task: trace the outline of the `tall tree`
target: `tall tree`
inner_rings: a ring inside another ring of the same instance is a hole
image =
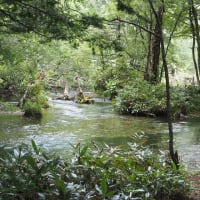
[[[163,5],[159,5],[156,11],[155,8],[154,8],[151,0],[149,0],[149,3],[152,10],[154,14],[155,18],[155,26],[154,30],[155,36],[154,34],[151,43],[151,48],[152,48],[151,52],[150,56],[151,54],[150,66],[151,72],[149,81],[156,83],[160,82],[159,81],[159,68],[160,50],[161,43],[162,33],[163,13],[164,9]]]
[[[200,73],[200,35],[199,26],[199,22],[198,18],[199,18],[197,10],[197,6],[195,6],[195,2],[192,0],[188,0],[189,14],[190,23],[192,35],[193,40],[192,49],[193,60],[196,74],[196,78],[199,85],[200,83],[200,77],[199,79]],[[197,59],[196,56],[196,51],[197,53]],[[194,49],[197,48],[197,51]]]

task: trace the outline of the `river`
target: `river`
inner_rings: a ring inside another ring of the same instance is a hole
[[[110,103],[111,102],[105,102],[98,99],[93,105],[77,104],[71,101],[50,100],[50,108],[45,111],[42,119],[38,120],[31,119],[16,115],[0,115],[0,140],[2,144],[8,144],[14,146],[23,143],[30,144],[31,139],[34,139],[38,145],[48,149],[51,151],[56,151],[64,154],[71,149],[71,144],[94,142],[100,144],[105,143],[111,145],[125,145],[129,142],[135,142],[150,146],[154,148],[164,149],[168,149],[168,127],[166,121],[163,119],[138,117],[119,115],[114,112]],[[179,153],[181,161],[189,170],[198,170],[198,166],[200,163],[200,118],[192,118],[184,121],[180,121],[173,124],[174,129],[175,147]]]

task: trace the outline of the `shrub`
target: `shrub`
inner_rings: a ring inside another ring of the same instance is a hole
[[[24,116],[29,117],[41,118],[42,116],[42,108],[40,104],[36,102],[32,102],[29,100],[28,99],[25,103],[24,107],[23,108],[24,112]]]
[[[102,199],[115,200],[135,199],[166,200],[184,199],[188,189],[188,187],[184,180],[184,176],[175,168],[164,152],[156,153],[147,148],[139,146],[136,144],[129,144],[129,148],[125,150],[115,147],[106,146],[101,147],[94,144],[82,146],[79,144],[73,146],[72,156],[65,160],[42,150],[32,140],[32,149],[26,146],[21,146],[14,148],[1,147],[0,156],[1,154],[0,165],[0,177],[1,181],[0,188],[0,196],[4,199],[27,199],[31,200],[40,199],[46,199],[50,200],[59,199],[67,199],[71,200],[78,199],[93,199],[98,200]]]
[[[198,86],[188,86],[185,88],[186,98],[187,112],[199,112],[200,110],[200,87]]]
[[[125,86],[125,88],[119,92],[118,96],[117,97],[115,102],[114,100],[114,106],[117,111],[123,114],[127,114],[147,116],[156,115],[161,115],[166,114],[164,85],[154,85],[150,84],[145,81],[137,81],[137,82],[130,86],[130,85]]]
[[[123,114],[127,114],[147,116],[166,116],[166,102],[165,85],[161,84],[156,85],[148,83],[144,81],[138,81],[132,85],[128,85],[123,88],[118,94],[114,102],[114,106],[116,111]],[[195,111],[200,111],[200,92],[199,87],[192,86],[185,88],[179,86],[171,88],[171,99],[172,111],[174,118],[180,117],[181,113],[185,115]]]
[[[36,81],[35,83],[31,85],[28,91],[28,94],[24,104],[23,109],[25,113],[24,116],[29,117],[41,118],[42,116],[42,108],[48,108],[49,106],[47,97],[42,93],[44,93],[43,88],[43,82],[39,81]]]

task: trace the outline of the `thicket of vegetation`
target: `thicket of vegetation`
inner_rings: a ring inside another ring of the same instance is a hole
[[[122,1],[118,0],[110,2],[104,1],[83,1],[79,2],[65,1],[59,3],[53,0],[44,2],[38,1],[11,1],[2,3],[1,10],[2,23],[0,36],[1,42],[0,88],[1,97],[20,99],[23,95],[27,85],[37,81],[40,69],[45,70],[45,87],[54,91],[58,88],[64,89],[67,83],[70,90],[76,90],[77,84],[75,77],[82,77],[84,90],[93,90],[113,99],[116,97],[116,109],[122,113],[151,115],[161,113],[165,114],[166,107],[164,100],[164,93],[160,96],[163,92],[159,83],[164,81],[163,76],[165,75],[162,55],[161,42],[164,42],[165,50],[164,54],[168,65],[169,79],[176,85],[177,83],[182,86],[171,90],[181,90],[180,95],[173,103],[173,115],[177,116],[192,111],[191,107],[195,107],[197,101],[189,102],[190,108],[180,108],[185,99],[184,79],[189,77],[191,85],[192,77],[197,85],[199,81],[199,35],[197,18],[199,14],[198,2],[185,0],[184,2],[161,1],[155,2],[147,1]],[[157,90],[158,97],[148,90]],[[151,100],[145,104],[145,99]],[[139,91],[134,93],[137,86]],[[143,97],[142,104],[138,105]],[[198,100],[198,95],[194,98]]]
[[[120,113],[125,114],[130,114],[138,116],[147,116],[151,117],[158,116],[156,117],[163,116],[167,116],[167,110],[165,102],[166,100],[165,89],[165,85],[161,84],[157,85],[153,85],[144,81],[142,82],[137,82],[131,86],[127,85],[122,90],[118,90],[118,94],[114,101],[113,101],[115,109]],[[199,103],[200,91],[199,86],[191,86],[185,87],[181,86],[171,87],[171,101],[173,118],[176,120],[187,115],[200,111]]]
[[[181,116],[200,111],[199,85],[200,63],[200,40],[199,23],[200,9],[198,0],[160,0],[156,1],[148,0],[117,0],[109,1],[103,0],[75,1],[65,0],[61,1],[53,0],[11,0],[7,1],[3,0],[0,5],[0,95],[2,101],[17,101],[27,116],[41,117],[43,108],[49,106],[45,96],[47,89],[55,93],[60,89],[64,90],[66,84],[70,91],[78,89],[77,76],[81,82],[82,90],[93,90],[113,100],[114,106],[120,113],[127,114],[151,116],[167,115],[169,128],[169,150],[171,157],[177,168],[179,167],[178,157],[173,148],[173,131],[172,120]],[[0,186],[4,190],[2,194],[9,198],[13,195],[24,195],[31,199],[29,189],[31,189],[42,199],[46,195],[56,199],[58,194],[63,198],[68,194],[72,199],[77,194],[90,197],[94,196],[98,198],[117,198],[120,194],[125,200],[127,196],[145,198],[158,198],[167,193],[154,179],[162,182],[168,189],[169,199],[171,194],[177,195],[182,189],[179,181],[180,177],[175,175],[170,163],[163,167],[159,162],[152,163],[153,159],[150,155],[150,165],[143,163],[137,155],[133,158],[128,155],[124,156],[116,149],[114,156],[94,151],[94,158],[88,152],[86,146],[81,151],[81,160],[77,160],[71,165],[60,160],[48,159],[48,155],[40,154],[37,150],[32,156],[27,149],[21,150],[8,151],[1,161],[3,170],[1,175],[4,182]],[[48,169],[52,167],[52,171],[43,174],[43,168]],[[85,181],[89,172],[91,184]],[[107,168],[103,169],[107,163],[110,165],[111,171]],[[119,168],[117,172],[112,171],[117,164]],[[69,178],[75,181],[73,185],[68,182]],[[102,162],[95,155],[102,156]],[[130,174],[137,168],[137,174]],[[130,172],[123,165],[130,167]],[[145,188],[140,185],[133,184],[139,184],[138,179]],[[95,163],[94,167],[88,158]],[[68,177],[63,177],[66,172]],[[44,74],[40,75],[41,69]],[[82,176],[83,182],[79,180]],[[14,189],[9,194],[10,189]]]
[[[89,144],[84,146],[77,144],[69,154],[66,159],[60,157],[49,153],[40,148],[32,140],[32,149],[26,145],[21,145],[14,148],[3,146],[0,147],[0,176],[1,180],[0,189],[0,199],[28,199],[32,200],[39,199],[89,199],[122,199],[144,199],[172,200],[185,199],[189,190],[189,186],[185,183],[183,174],[178,171],[165,152],[154,152],[146,147],[143,147],[131,142],[126,150],[117,147],[103,146],[99,146],[95,144]]]

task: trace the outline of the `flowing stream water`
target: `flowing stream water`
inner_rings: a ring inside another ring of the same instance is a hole
[[[50,108],[45,111],[42,120],[29,119],[18,115],[0,115],[0,143],[14,146],[23,143],[30,144],[33,138],[37,144],[52,151],[56,151],[60,153],[65,154],[71,148],[71,144],[94,142],[99,143],[105,143],[111,145],[125,145],[129,142],[135,142],[150,146],[154,148],[164,149],[168,149],[168,127],[165,119],[136,117],[130,116],[119,115],[114,112],[110,103],[98,100],[93,105],[77,104],[71,101],[50,100]],[[181,161],[185,164],[188,169],[193,170],[198,170],[200,163],[200,118],[192,118],[184,121],[180,121],[173,124],[174,128],[175,147],[179,153]]]

